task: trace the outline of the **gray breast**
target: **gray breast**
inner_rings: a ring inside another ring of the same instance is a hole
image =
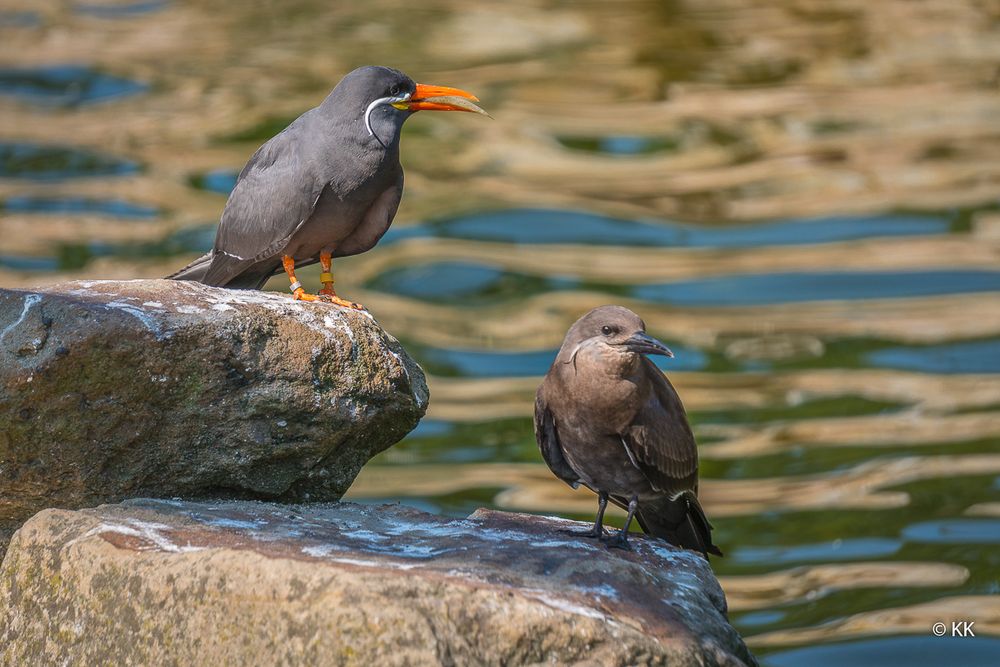
[[[336,248],[358,228],[376,195],[371,195],[366,191],[353,193],[349,198],[339,198],[328,185],[322,192],[312,214],[290,240],[286,253],[291,255],[298,261],[314,258],[325,248]]]

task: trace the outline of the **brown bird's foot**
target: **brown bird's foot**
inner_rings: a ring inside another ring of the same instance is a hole
[[[627,551],[631,551],[633,550],[627,538],[627,534],[623,529],[606,541],[606,544],[609,549],[619,549]]]
[[[559,531],[574,537],[579,537],[591,539],[604,539],[607,534],[602,527],[601,529],[592,528],[585,531],[570,530],[568,529]]]
[[[609,535],[605,529],[599,526],[595,526],[589,530],[569,530],[569,529],[558,531],[575,537],[585,537],[592,540],[602,540]]]
[[[629,527],[638,508],[638,496],[633,496],[630,500],[628,507],[628,511],[625,523],[622,529],[615,534],[614,536],[607,540],[606,544],[609,549],[621,549],[627,551],[632,551],[632,548],[628,541]]]
[[[566,530],[565,532],[575,536],[593,539],[603,539],[606,535],[603,526],[603,520],[608,500],[608,495],[602,492],[598,494],[599,505],[598,512],[595,519],[595,523],[589,531],[578,531]]]

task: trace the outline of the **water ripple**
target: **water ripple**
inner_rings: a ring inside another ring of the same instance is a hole
[[[722,276],[700,280],[639,286],[632,290],[635,297],[649,301],[695,307],[740,305],[762,305],[809,301],[877,299],[916,297],[949,294],[1000,291],[1000,271],[947,271],[784,273]]]
[[[67,107],[107,101],[141,93],[148,90],[148,85],[137,81],[107,74],[86,66],[70,64],[30,68],[0,68],[0,95],[6,95],[41,104]]]
[[[432,237],[533,244],[585,244],[623,246],[709,248],[732,248],[826,243],[867,238],[942,234],[949,232],[951,225],[946,218],[927,215],[832,216],[812,219],[717,225],[694,225],[657,221],[624,220],[584,212],[543,209],[512,209],[478,214],[390,231],[385,240],[390,242],[408,238]]]
[[[139,171],[139,166],[136,162],[86,149],[69,146],[48,145],[14,142],[0,142],[0,178],[19,179],[52,182],[75,178],[127,175]]]

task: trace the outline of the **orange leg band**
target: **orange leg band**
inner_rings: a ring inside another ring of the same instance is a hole
[[[315,301],[318,297],[312,294],[307,294],[301,284],[296,278],[294,271],[295,262],[291,256],[285,255],[282,258],[283,267],[290,280],[290,289],[295,300]]]

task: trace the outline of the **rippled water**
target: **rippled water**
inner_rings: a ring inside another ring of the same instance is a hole
[[[678,356],[658,362],[680,389],[701,444],[704,503],[727,558],[712,560],[728,594],[733,622],[767,665],[991,665],[1000,662],[1000,148],[1000,97],[997,93],[1000,10],[973,0],[859,3],[842,0],[579,3],[566,6],[374,2],[351,6],[307,0],[265,4],[38,0],[0,9],[0,285],[21,286],[74,277],[157,277],[211,245],[215,222],[239,169],[260,142],[318,101],[346,70],[368,61],[400,66],[419,80],[473,89],[497,120],[423,113],[409,122],[402,141],[408,188],[395,225],[376,250],[335,266],[341,293],[363,302],[427,369],[433,397],[428,416],[408,438],[368,465],[349,495],[364,501],[395,500],[459,516],[482,505],[590,519],[595,500],[556,481],[540,461],[531,432],[532,395],[571,321],[593,306],[614,301],[633,307]],[[975,638],[934,638],[934,621],[976,620]]]

